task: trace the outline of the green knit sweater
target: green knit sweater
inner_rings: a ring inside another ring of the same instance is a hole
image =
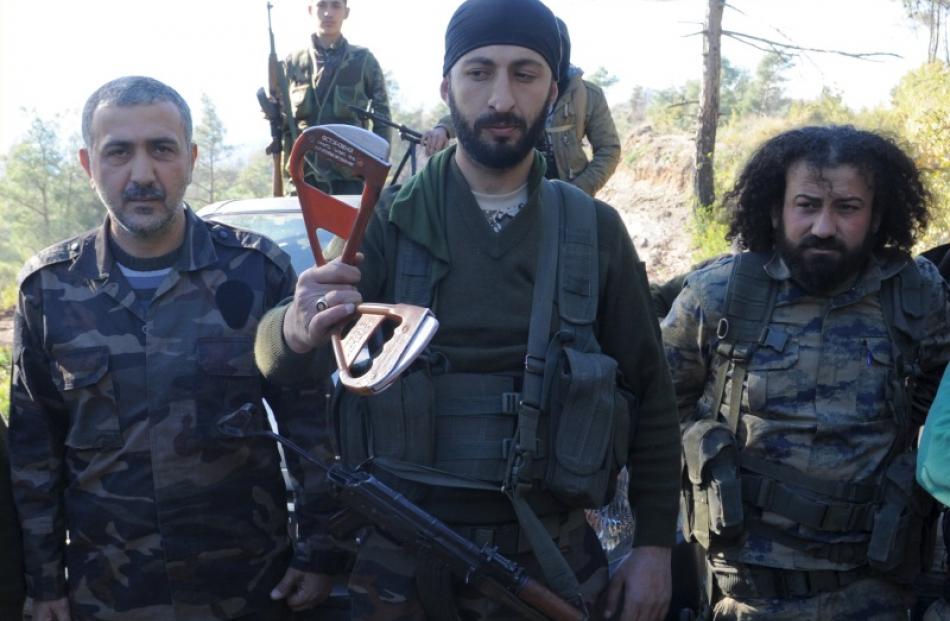
[[[434,311],[441,325],[430,347],[445,356],[453,372],[520,372],[525,355],[540,230],[539,184],[543,175],[543,162],[539,158],[529,178],[529,203],[497,234],[490,229],[450,151],[431,159],[424,173],[398,192],[385,191],[364,239],[362,273],[359,289],[365,301],[393,302],[397,234],[402,233],[427,246],[435,257],[433,273],[435,297]],[[599,309],[595,330],[603,351],[617,360],[627,388],[637,396],[638,404],[630,456],[630,498],[637,522],[635,545],[671,546],[674,542],[679,484],[680,447],[675,400],[644,271],[618,214],[604,203],[596,202],[599,245]],[[288,349],[281,338],[284,308],[278,307],[262,321],[258,334],[257,359],[263,374],[276,382],[297,383],[313,376],[314,367]]]

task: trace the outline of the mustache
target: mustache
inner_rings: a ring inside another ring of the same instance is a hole
[[[161,200],[165,200],[165,192],[159,187],[152,185],[143,185],[133,182],[123,190],[122,198],[126,201]]]
[[[840,252],[848,251],[843,242],[835,238],[822,238],[809,234],[800,241],[798,245],[801,250],[809,249],[826,250],[834,250]]]
[[[495,127],[499,126],[512,127],[523,130],[527,130],[527,125],[525,120],[513,112],[503,113],[493,112],[495,113],[487,113],[479,117],[473,125],[474,130],[478,131],[487,127]]]

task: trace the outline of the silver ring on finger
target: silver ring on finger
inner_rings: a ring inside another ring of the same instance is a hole
[[[329,306],[326,299],[326,296],[321,296],[317,299],[315,307],[317,312],[321,312],[326,310]]]

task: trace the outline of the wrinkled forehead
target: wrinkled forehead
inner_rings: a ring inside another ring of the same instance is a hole
[[[861,167],[848,163],[822,165],[802,158],[790,165],[786,173],[786,191],[798,190],[811,191],[817,193],[841,194],[860,193],[873,191],[873,185],[872,178],[868,172]]]
[[[185,127],[179,111],[173,103],[164,102],[123,106],[108,102],[101,103],[93,113],[91,127],[92,147],[116,142],[133,143],[152,141],[175,141],[183,144],[185,140]]]
[[[550,70],[543,56],[536,51],[526,47],[511,45],[500,45],[496,44],[476,48],[462,55],[452,68],[453,73],[464,67],[475,65],[485,65],[497,67],[536,66],[550,74]]]

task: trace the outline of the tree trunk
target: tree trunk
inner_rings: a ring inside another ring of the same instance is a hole
[[[725,0],[708,0],[708,10],[704,34],[704,72],[699,113],[699,126],[696,141],[696,168],[694,186],[697,207],[705,207],[713,204],[715,200],[713,166],[719,110],[720,89],[722,17]]]

